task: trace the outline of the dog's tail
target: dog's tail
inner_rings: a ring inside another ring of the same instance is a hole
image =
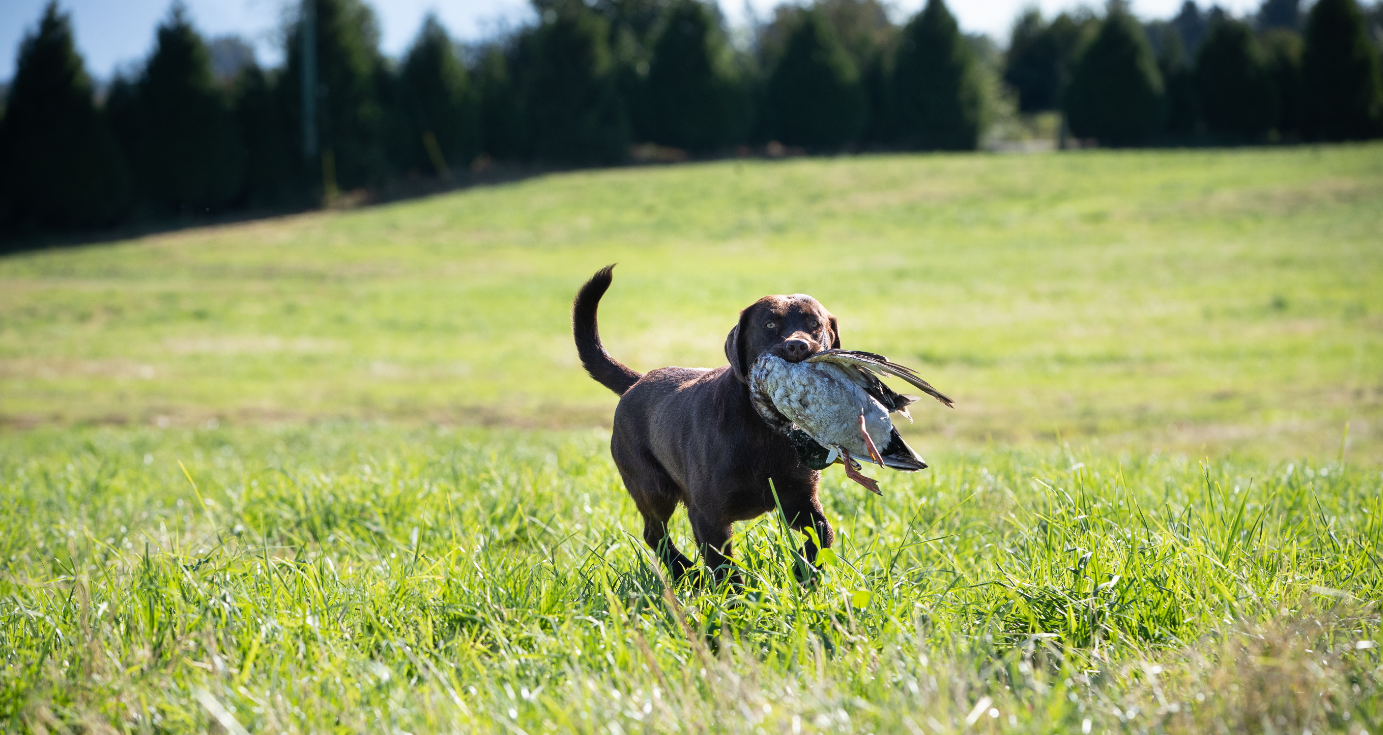
[[[613,264],[600,270],[581,287],[574,301],[572,315],[573,330],[578,354],[585,369],[592,378],[619,395],[623,395],[642,375],[613,359],[604,348],[600,339],[597,323],[597,310],[599,301],[612,283]]]

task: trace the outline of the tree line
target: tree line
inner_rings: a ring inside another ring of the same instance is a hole
[[[1267,0],[1252,24],[1217,11],[1204,14],[1189,0],[1173,20],[1140,24],[1117,0],[1103,14],[1062,14],[1049,21],[1033,10],[1019,17],[1003,59],[993,60],[980,38],[964,36],[943,0],[932,0],[899,27],[878,0],[825,0],[778,7],[737,49],[716,6],[708,0],[533,0],[539,21],[486,44],[461,49],[434,18],[428,18],[404,58],[390,61],[380,51],[376,16],[362,0],[305,0],[304,13],[286,28],[283,66],[265,70],[249,59],[231,80],[216,79],[206,43],[177,3],[157,30],[155,49],[135,74],[115,78],[98,101],[75,44],[69,18],[53,1],[22,43],[0,124],[0,235],[23,236],[230,211],[313,207],[340,190],[377,189],[407,178],[445,178],[490,160],[564,166],[609,165],[629,160],[633,142],[680,155],[715,156],[770,142],[823,154],[850,150],[975,150],[991,117],[1012,97],[1022,112],[1060,110],[1072,137],[1108,146],[1360,139],[1383,134],[1383,80],[1370,22],[1378,23],[1382,3],[1368,17],[1354,0],[1318,0],[1303,19],[1296,0]],[[303,89],[304,63],[315,69],[316,89]]]
[[[1111,3],[1103,19],[1087,13],[1062,14],[1048,22],[1035,10],[1026,11],[1014,26],[1003,78],[1016,91],[1021,111],[1061,110],[1073,136],[1107,145],[1168,145],[1360,140],[1383,135],[1383,76],[1379,45],[1383,40],[1383,2],[1366,14],[1354,0],[1318,0],[1303,17],[1299,0],[1266,0],[1253,21],[1233,18],[1217,8],[1206,14],[1188,0],[1172,20],[1140,24],[1120,2]]]

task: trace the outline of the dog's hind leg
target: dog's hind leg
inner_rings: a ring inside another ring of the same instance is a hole
[[[694,512],[689,507],[689,518],[706,567],[712,572],[717,583],[722,582],[728,574],[735,585],[742,585],[743,581],[740,573],[733,565],[730,559],[732,553],[731,538],[732,528],[731,524],[715,520],[703,514]]]
[[[662,566],[667,566],[669,572],[674,580],[682,579],[682,574],[686,574],[687,569],[692,569],[693,563],[672,541],[672,534],[668,532],[668,521],[676,507],[675,501],[665,514],[643,514],[643,543],[648,545],[662,562]]]
[[[668,523],[679,502],[680,494],[676,485],[663,469],[650,457],[645,454],[630,450],[619,440],[618,435],[612,445],[612,453],[626,488],[644,519],[643,539],[658,557],[674,581],[679,578],[695,564],[677,548],[668,531]]]
[[[644,520],[643,537],[646,543],[658,556],[674,580],[679,579],[694,563],[676,547],[668,530],[667,524],[676,508],[677,502],[674,498],[669,500],[665,497],[648,498],[654,502],[639,503],[639,507]]]

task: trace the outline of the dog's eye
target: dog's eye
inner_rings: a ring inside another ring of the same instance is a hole
[[[770,321],[766,323],[765,327],[768,329],[776,329],[777,326],[775,322]]]
[[[818,329],[820,327],[820,323],[816,321],[812,321],[810,324],[810,329],[814,330]]]

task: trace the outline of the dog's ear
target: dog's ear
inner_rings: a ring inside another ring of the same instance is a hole
[[[738,323],[729,333],[726,340],[724,350],[732,373],[739,382],[747,384],[749,369],[741,341],[747,338],[750,323],[749,316],[754,307],[752,306],[742,310]]]
[[[828,318],[829,325],[832,333],[832,340],[831,349],[841,349],[841,344],[840,333],[837,319],[834,315],[830,315]]]

